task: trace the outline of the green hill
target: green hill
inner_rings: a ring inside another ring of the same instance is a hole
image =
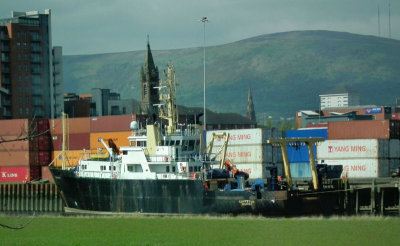
[[[252,88],[254,104],[259,120],[263,114],[277,116],[294,116],[295,110],[308,109],[317,109],[319,101],[318,95],[339,88],[345,87],[360,93],[361,104],[371,104],[384,105],[394,103],[395,98],[400,96],[400,41],[391,39],[329,31],[297,31],[260,36],[224,45],[207,47],[206,54],[207,108],[219,112],[236,112],[245,115],[248,87]],[[145,51],[128,52],[93,55],[63,56],[65,92],[89,93],[91,88],[108,88],[120,93],[123,98],[135,98],[140,100],[140,68],[144,62]],[[203,49],[196,48],[173,50],[153,50],[153,57],[161,73],[169,61],[175,65],[177,79],[179,83],[178,92],[178,103],[186,106],[203,107]]]

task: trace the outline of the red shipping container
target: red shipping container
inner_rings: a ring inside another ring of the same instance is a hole
[[[0,151],[0,166],[23,166],[38,165],[38,159],[37,152],[26,150],[24,151]]]
[[[51,138],[50,136],[46,134],[47,135],[42,135],[38,137],[38,150],[41,151],[50,151],[52,150],[51,145]]]
[[[66,145],[66,150],[77,150],[90,149],[90,134],[88,133],[84,133],[80,134],[69,134],[69,136],[67,136]],[[63,139],[62,138],[62,134],[56,134],[58,135],[53,135],[52,140],[53,150],[62,150],[62,143]]]
[[[130,131],[130,123],[137,118],[136,117],[135,115],[117,115],[115,116],[107,116],[91,117],[90,120],[90,126],[91,132],[109,132],[126,131]]]
[[[400,120],[400,113],[392,113],[391,115],[391,119],[394,120]]]
[[[398,139],[400,136],[400,131],[399,129],[400,125],[400,121],[380,120],[364,120],[362,121],[331,122],[328,123],[328,139],[385,139],[394,138]]]
[[[40,179],[41,168],[38,166],[30,166],[32,167],[27,166],[27,167],[16,166],[14,167],[0,167],[0,182],[4,183],[5,182],[27,182]]]
[[[45,132],[49,130],[49,120],[45,119],[38,119],[37,122],[37,130],[38,134]]]
[[[42,166],[50,164],[51,160],[51,152],[49,151],[39,151],[38,153],[38,157],[39,165]]]
[[[67,133],[72,134],[86,133],[90,133],[90,120],[89,116],[84,118],[70,118],[66,120],[67,124],[66,129]],[[50,119],[49,122],[50,131],[51,135],[60,135],[63,133],[62,120],[60,119]]]

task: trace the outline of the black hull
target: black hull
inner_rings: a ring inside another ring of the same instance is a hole
[[[126,180],[77,177],[73,172],[56,169],[50,169],[57,185],[61,191],[67,207],[75,209],[92,211],[123,212],[132,213],[136,212],[145,213],[159,213],[200,214],[223,214],[227,213],[232,214],[246,213],[261,214],[278,214],[283,212],[285,207],[287,196],[287,191],[223,191],[218,189],[212,190],[205,189],[201,180]]]

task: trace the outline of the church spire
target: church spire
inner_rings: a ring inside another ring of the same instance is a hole
[[[257,121],[256,120],[255,114],[253,101],[252,97],[251,88],[249,88],[248,93],[248,97],[247,108],[246,117],[251,120],[253,121]]]
[[[159,96],[157,87],[159,86],[159,73],[158,68],[155,64],[153,58],[149,42],[149,38],[147,36],[147,49],[145,57],[145,62],[141,69],[140,75],[141,83],[141,93],[142,103],[141,101],[142,112],[152,115],[157,113],[157,109],[154,105],[159,103]]]

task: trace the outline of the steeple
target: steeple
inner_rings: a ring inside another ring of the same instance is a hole
[[[251,120],[253,121],[257,121],[256,120],[255,114],[253,101],[252,97],[251,88],[249,88],[248,93],[248,99],[247,108],[246,117]]]
[[[153,58],[150,46],[148,36],[147,39],[147,49],[146,53],[145,62],[141,69],[140,75],[141,83],[141,93],[142,103],[141,101],[142,112],[147,114],[152,115],[157,113],[157,106],[154,106],[154,104],[159,104],[159,95],[157,87],[159,86],[159,73],[158,68],[155,64]]]

